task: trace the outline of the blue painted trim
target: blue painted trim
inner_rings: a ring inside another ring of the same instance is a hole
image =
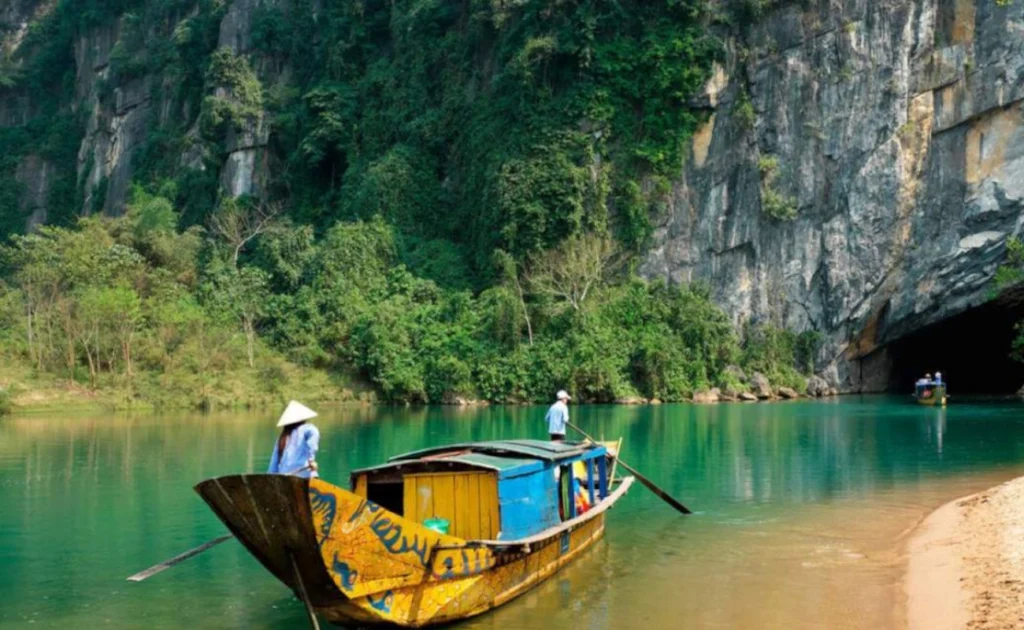
[[[600,496],[602,500],[608,496],[608,474],[607,459],[603,458],[598,460],[599,486]]]
[[[556,525],[560,522],[558,506],[558,492],[552,467],[548,467],[529,475],[523,475],[508,479],[499,479],[498,484],[500,531],[499,540],[513,540],[527,537]]]
[[[570,494],[568,502],[569,514],[566,520],[577,517],[575,495],[577,491],[578,482],[575,478],[571,466],[562,467],[562,475],[568,475],[569,479],[568,488]]]
[[[535,461],[528,464],[498,471],[498,476],[499,480],[510,479],[532,474],[542,470],[549,469],[550,465],[542,461]]]
[[[586,464],[589,501],[591,506],[595,505],[596,502],[595,497],[595,489],[594,466],[595,462],[589,460]]]

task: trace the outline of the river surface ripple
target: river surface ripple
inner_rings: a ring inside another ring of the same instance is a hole
[[[903,625],[901,581],[907,532],[932,509],[947,501],[1024,473],[1024,417],[1018,404],[956,404],[944,409],[918,407],[904,397],[846,397],[820,402],[623,407],[573,406],[572,418],[595,436],[624,439],[623,458],[698,512],[694,517],[681,518],[639,485],[609,514],[606,540],[551,580],[497,611],[461,624],[462,628],[528,629],[543,628],[897,628]],[[223,533],[223,527],[190,488],[198,481],[216,475],[264,469],[275,438],[274,411],[208,415],[26,415],[0,419],[0,623],[3,628],[224,628],[304,628],[303,606],[236,543],[229,542],[139,585],[125,582],[126,576]],[[349,470],[379,462],[393,454],[445,443],[504,438],[545,437],[542,407],[424,408],[353,407],[324,410],[317,422],[322,431],[321,472],[326,479],[346,484]]]

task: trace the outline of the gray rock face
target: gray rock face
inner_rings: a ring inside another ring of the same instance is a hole
[[[110,55],[121,35],[121,23],[115,23],[84,32],[75,43],[75,109],[84,112],[87,127],[79,149],[77,168],[78,180],[84,193],[83,215],[95,211],[117,214],[123,211],[133,174],[132,158],[155,127],[170,124],[195,125],[188,138],[198,139],[197,111],[176,111],[169,100],[158,96],[175,94],[175,78],[160,73],[114,81],[109,69]],[[268,131],[261,117],[243,129],[231,129],[224,139],[225,155],[221,156],[220,179],[225,195],[237,196],[262,192],[269,175]],[[266,82],[287,80],[289,69],[283,62],[266,60],[252,49],[251,22],[259,5],[283,3],[284,0],[232,0],[222,21],[218,45],[239,54],[250,55],[256,74]],[[0,10],[0,53],[6,54],[17,48],[31,24],[40,20],[56,4],[45,0],[14,0]],[[50,165],[41,164],[36,156],[27,156],[19,166],[17,176],[27,192],[21,206],[30,228],[45,221]],[[16,94],[0,99],[0,126],[22,125],[34,114],[31,94]],[[193,142],[182,153],[180,164],[205,170],[207,155],[202,152],[200,143]],[[188,19],[192,14],[185,12],[179,15],[180,20]],[[101,98],[101,93],[108,91],[111,96]]]
[[[808,380],[807,391],[808,396],[817,397],[827,396],[829,392],[829,386],[826,380],[819,376],[813,376]]]
[[[711,389],[711,390],[695,392],[693,396],[693,402],[703,404],[720,402],[720,391],[716,388]]]
[[[15,175],[16,179],[23,189],[20,209],[23,215],[27,217],[27,225],[30,230],[46,222],[47,218],[47,211],[46,204],[51,180],[56,169],[51,162],[36,155],[28,155],[19,164]]]
[[[778,393],[781,398],[788,399],[795,399],[800,397],[799,393],[791,388],[787,387],[778,387]]]
[[[745,372],[739,366],[733,365],[728,365],[724,370],[725,375],[731,379],[741,382],[745,382],[747,379]]]
[[[842,1],[826,3],[787,3],[744,35],[731,38],[727,58],[702,97],[712,112],[706,125],[695,134],[689,156],[670,200],[671,211],[658,229],[641,273],[678,282],[707,281],[716,299],[737,323],[750,320],[823,333],[827,339],[817,360],[818,372],[845,392],[883,389],[889,373],[884,344],[987,300],[991,279],[1005,252],[1006,240],[1020,233],[1024,195],[1024,16],[1015,2],[1000,7],[996,0],[897,0],[889,2]],[[778,165],[773,192],[793,199],[799,211],[795,221],[774,220],[762,211],[766,188],[758,169],[761,158],[774,158]]]
[[[773,392],[767,377],[756,371],[750,378],[749,384],[754,395],[761,399],[768,399],[773,397]]]

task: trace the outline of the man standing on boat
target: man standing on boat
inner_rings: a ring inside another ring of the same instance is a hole
[[[548,424],[548,430],[551,441],[564,441],[569,414],[567,404],[571,398],[565,390],[559,390],[556,395],[556,401],[549,409],[546,415],[545,419]]]
[[[316,425],[306,422],[319,414],[300,403],[291,401],[281,416],[277,424],[282,430],[273,451],[268,473],[290,474],[302,477],[317,477],[318,467],[315,460],[318,451],[320,435]]]

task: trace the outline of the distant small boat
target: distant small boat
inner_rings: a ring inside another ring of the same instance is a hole
[[[931,406],[938,405],[946,406],[947,400],[947,392],[945,383],[923,383],[915,385],[915,390],[914,397],[918,404]]]
[[[615,448],[606,444],[515,440],[458,444],[396,456],[381,465],[352,472],[350,491],[321,480],[269,474],[234,475],[206,480],[195,486],[198,493],[255,558],[317,613],[334,624],[419,627],[456,621],[493,609],[534,587],[573,560],[604,535],[605,512],[628,491],[635,477],[614,480]]]

